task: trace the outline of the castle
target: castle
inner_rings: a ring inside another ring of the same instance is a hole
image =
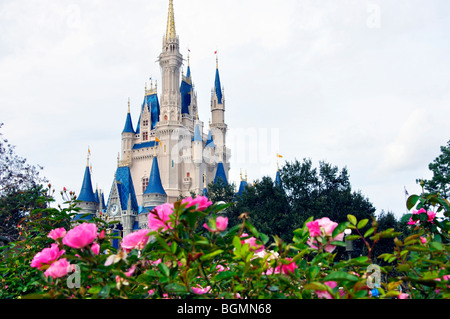
[[[217,57],[214,83],[211,93],[211,120],[208,128],[199,120],[197,98],[192,79],[188,56],[186,75],[182,72],[184,58],[180,51],[180,41],[175,29],[175,22],[173,0],[169,0],[169,7],[166,32],[162,41],[162,51],[158,59],[161,69],[161,91],[159,95],[157,85],[146,88],[139,118],[134,127],[128,101],[128,111],[121,137],[122,142],[120,155],[117,160],[118,165],[113,180],[110,193],[106,203],[102,191],[93,191],[88,159],[80,193],[78,198],[81,210],[74,219],[88,218],[95,216],[120,221],[116,228],[125,235],[137,230],[147,228],[148,214],[155,207],[167,202],[174,202],[181,197],[187,197],[194,193],[198,195],[206,194],[208,184],[220,180],[228,184],[229,161],[231,152],[226,145],[227,125],[225,121],[225,97],[221,85]]]

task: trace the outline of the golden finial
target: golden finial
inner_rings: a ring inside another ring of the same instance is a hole
[[[118,151],[117,160],[117,167],[121,166],[120,165],[120,154]]]
[[[240,169],[240,181],[242,181],[243,180],[242,175],[242,169]]]
[[[248,180],[247,169],[245,172],[245,180],[247,183]]]
[[[128,96],[128,113],[130,113],[130,99]]]
[[[204,181],[203,185],[204,183],[204,188],[208,187],[207,186],[206,178],[206,174],[204,172],[203,175],[203,183]]]
[[[174,13],[173,4],[173,0],[169,0],[169,8],[167,24],[166,37],[166,41],[170,39],[175,39],[176,37],[175,24]]]

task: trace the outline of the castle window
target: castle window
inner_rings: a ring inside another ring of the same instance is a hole
[[[144,141],[147,141],[148,139],[148,132],[143,132],[142,136]]]
[[[143,126],[148,126],[149,125],[149,121],[147,120],[143,120]]]
[[[144,177],[142,180],[142,192],[144,193],[148,185],[149,179],[150,178]]]
[[[190,178],[190,172],[187,173],[187,178]]]

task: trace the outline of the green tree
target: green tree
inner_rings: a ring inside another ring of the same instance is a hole
[[[291,208],[300,218],[301,223],[311,216],[318,218],[327,217],[339,223],[345,221],[349,213],[360,219],[369,218],[374,217],[375,209],[368,199],[359,192],[352,191],[348,172],[346,168],[339,171],[338,167],[332,165],[323,161],[319,162],[319,169],[313,168],[311,159],[304,159],[302,163],[296,160],[292,163],[288,162],[281,168],[281,176],[283,183]]]
[[[15,152],[15,146],[9,144],[7,139],[0,132],[0,235],[11,240],[15,240],[20,232],[17,226],[24,217],[36,208],[43,208],[44,203],[40,198],[45,192],[42,185],[48,181],[40,176],[41,166],[32,165],[27,163],[27,160],[19,156]],[[0,129],[4,124],[0,123]]]
[[[247,213],[247,217],[255,227],[265,234],[270,237],[277,235],[285,241],[292,241],[292,231],[301,226],[301,224],[298,217],[291,214],[291,210],[288,202],[288,198],[282,188],[276,187],[273,180],[269,177],[263,177],[261,180],[257,180],[253,185],[247,186],[244,192],[236,197],[236,206],[234,215],[232,221],[233,226],[243,221],[236,219],[240,213]]]
[[[421,184],[425,190],[431,193],[439,193],[444,199],[449,199],[450,195],[450,141],[448,141],[446,146],[440,146],[441,154],[435,158],[433,162],[429,164],[429,170],[433,172],[433,177],[429,180],[422,180],[418,179],[416,182]]]

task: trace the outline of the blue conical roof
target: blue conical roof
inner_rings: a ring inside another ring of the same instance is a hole
[[[280,172],[281,171],[277,170],[275,181],[275,186],[277,187],[281,187],[282,185],[281,177]]]
[[[222,92],[220,80],[219,72],[218,68],[216,68],[215,83],[215,92],[216,94],[218,99],[218,103],[221,104],[222,102]]]
[[[215,147],[215,143],[214,143],[211,131],[209,131],[206,143],[206,146],[204,147],[210,147],[214,148]]]
[[[155,157],[154,156],[151,171],[149,179],[148,185],[144,193],[145,194],[161,194],[166,195],[166,193],[162,185],[157,158]]]
[[[225,184],[229,184],[228,183],[224,167],[223,162],[219,162],[217,168],[216,174],[215,176],[214,183],[216,183],[220,180],[222,180]]]
[[[198,124],[195,125],[194,138],[193,136],[193,141],[197,142],[200,141],[201,143],[202,139],[200,131],[199,126]]]
[[[248,183],[244,180],[243,179],[240,183],[239,189],[237,194],[242,195],[245,190],[245,187],[249,186],[248,185]]]
[[[121,209],[124,211],[128,209],[128,200],[131,196],[131,210],[138,212],[138,205],[134,188],[130,170],[129,166],[122,166],[117,168],[115,176],[115,183],[117,184],[117,188],[119,193],[119,197],[121,205]],[[108,204],[109,206],[109,201]]]
[[[86,165],[83,181],[82,187],[79,195],[77,199],[78,200],[86,202],[97,202],[93,191],[91,178],[90,171],[89,167],[87,166]]]
[[[126,121],[123,132],[121,133],[135,133],[135,130],[134,132],[131,116],[129,112],[128,111]]]

